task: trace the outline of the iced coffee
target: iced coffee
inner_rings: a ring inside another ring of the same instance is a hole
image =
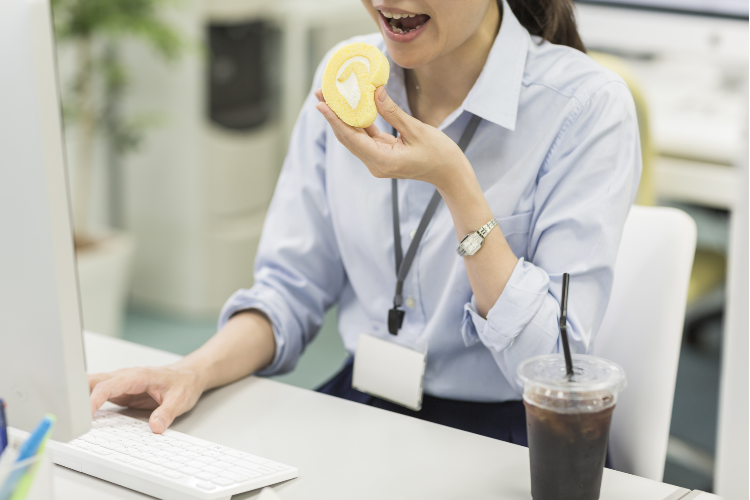
[[[549,355],[530,359],[518,366],[518,374],[524,388],[523,396],[526,413],[531,475],[531,492],[534,500],[595,500],[599,498],[603,469],[606,458],[609,429],[618,394],[625,386],[625,374],[619,366],[601,358],[583,355],[573,355],[574,375],[570,378],[566,372],[565,362],[562,355]]]

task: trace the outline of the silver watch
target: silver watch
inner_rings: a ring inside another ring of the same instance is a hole
[[[477,231],[469,234],[462,239],[457,249],[458,256],[470,256],[475,254],[481,247],[485,238],[492,228],[493,228],[498,224],[495,218],[483,226]]]

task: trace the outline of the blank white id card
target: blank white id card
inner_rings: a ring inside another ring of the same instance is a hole
[[[422,405],[423,383],[425,368],[426,354],[362,333],[359,338],[354,361],[352,386],[359,391],[396,403],[416,411],[420,410]]]

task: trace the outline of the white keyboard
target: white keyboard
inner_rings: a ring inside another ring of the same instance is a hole
[[[67,444],[52,441],[48,444],[53,461],[59,465],[165,500],[199,499],[204,500],[228,499],[233,495],[298,477],[298,469],[168,429],[161,435],[152,433],[146,422],[108,411],[98,411],[92,423],[92,430]]]

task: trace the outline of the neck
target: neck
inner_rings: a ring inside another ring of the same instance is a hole
[[[485,64],[500,27],[501,15],[497,1],[489,1],[489,6],[480,26],[472,36],[456,49],[425,65],[405,72],[414,72],[410,75],[406,74],[407,92],[412,113],[420,120],[436,127],[451,113],[461,105],[478,78]],[[420,85],[421,97],[415,88],[416,80]]]

